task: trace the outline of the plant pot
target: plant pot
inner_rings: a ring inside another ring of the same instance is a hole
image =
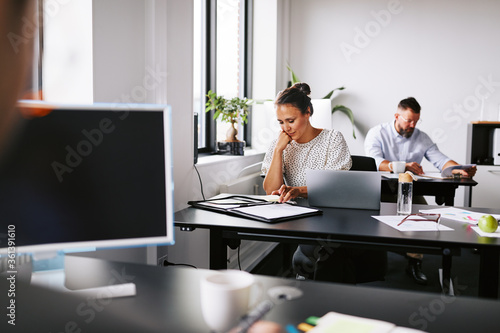
[[[237,138],[238,131],[235,127],[235,123],[233,122],[226,132],[226,142],[239,142],[239,140]]]
[[[246,143],[243,141],[228,142],[226,141],[221,141],[217,143],[218,154],[223,154],[240,155],[244,155],[244,150]]]

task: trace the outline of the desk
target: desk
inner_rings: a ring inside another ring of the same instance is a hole
[[[302,244],[319,244],[340,243],[350,246],[364,248],[374,248],[417,253],[440,253],[443,257],[444,280],[449,282],[452,256],[460,254],[461,248],[478,249],[480,253],[479,296],[484,297],[497,298],[498,290],[500,239],[480,237],[472,230],[467,230],[462,223],[442,219],[442,224],[451,227],[455,231],[402,233],[374,219],[371,215],[396,215],[396,203],[382,203],[380,211],[347,209],[323,208],[323,215],[298,219],[272,224],[207,211],[190,207],[177,212],[174,217],[176,226],[187,228],[210,228],[210,269],[226,268],[227,240],[232,239],[241,239]],[[437,208],[435,206],[413,205],[413,212],[423,209]],[[481,212],[499,213],[500,210],[480,209]],[[467,208],[471,210],[478,210],[473,208]]]
[[[77,260],[70,265],[80,267],[74,272],[67,272],[69,282],[77,287],[107,285],[109,281],[116,280],[116,274],[136,284],[138,294],[134,297],[96,300],[80,298],[66,294],[60,294],[44,289],[27,285],[18,280],[16,298],[16,327],[8,325],[5,313],[0,320],[0,332],[85,332],[156,333],[161,332],[184,333],[210,332],[202,318],[199,297],[199,282],[201,277],[210,271],[183,267],[164,267],[112,262],[89,258],[73,257],[70,261]],[[291,324],[295,326],[311,315],[321,316],[330,311],[387,321],[400,326],[421,329],[430,332],[463,332],[473,324],[475,330],[482,332],[500,332],[500,321],[495,319],[500,311],[500,302],[490,300],[466,298],[449,298],[443,295],[420,293],[307,281],[259,276],[255,276],[265,289],[275,286],[293,286],[303,291],[303,297],[276,305],[264,318],[284,325]],[[8,289],[8,282],[1,275],[0,288],[4,294]],[[0,306],[5,309],[7,298],[1,295]]]
[[[455,192],[458,186],[466,186],[470,188],[477,185],[477,182],[470,178],[453,179],[421,178],[414,182],[413,195],[418,196],[434,196],[436,199],[436,203],[440,205],[444,203],[445,206],[454,206],[454,202]],[[397,187],[398,181],[395,177],[389,179],[382,176],[382,193],[384,194],[397,195]],[[468,206],[471,207],[470,198],[469,200]]]

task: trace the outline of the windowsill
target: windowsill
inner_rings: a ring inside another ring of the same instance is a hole
[[[244,155],[237,155],[223,154],[219,155],[215,154],[200,154],[198,157],[198,161],[197,165],[206,165],[214,163],[225,162],[229,160],[242,159],[250,158],[254,158],[257,156],[262,155],[263,160],[265,152],[252,149],[245,149]]]

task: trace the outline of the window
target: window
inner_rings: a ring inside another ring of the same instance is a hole
[[[42,87],[45,101],[63,103],[77,103],[84,104],[93,102],[93,90],[92,38],[92,1],[70,1],[56,6],[51,2],[43,1],[43,40]]]
[[[212,115],[205,113],[205,93],[211,89],[228,98],[236,96],[251,98],[257,100],[272,100],[276,94],[278,53],[278,36],[279,0],[274,0],[195,0],[194,29],[195,34],[194,43],[194,112],[198,114],[198,147],[200,152],[215,151],[215,141],[225,139],[225,133],[229,125],[213,121]],[[279,130],[274,111],[270,105],[253,104],[248,123],[238,129],[240,140],[245,140],[248,146],[261,151],[265,151]]]
[[[246,74],[249,68],[247,53],[249,37],[250,7],[253,1],[245,0],[197,0],[194,9],[195,13],[194,26],[195,35],[194,40],[194,112],[198,114],[198,146],[200,151],[215,151],[215,142],[224,140],[229,125],[220,121],[213,122],[213,113],[205,113],[205,95],[208,90],[216,91],[218,95],[223,95],[227,98],[238,97],[249,97],[249,87]],[[245,140],[250,145],[250,135],[244,135],[250,131],[248,126],[240,125],[238,132],[238,139]]]

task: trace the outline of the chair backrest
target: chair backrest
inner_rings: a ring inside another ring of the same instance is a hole
[[[237,178],[243,177],[248,175],[256,173],[261,172],[262,164],[264,162],[257,162],[246,167],[241,170],[238,175]]]
[[[352,166],[350,170],[361,171],[377,171],[377,170],[376,164],[374,158],[366,156],[355,155],[351,155],[352,162]]]

